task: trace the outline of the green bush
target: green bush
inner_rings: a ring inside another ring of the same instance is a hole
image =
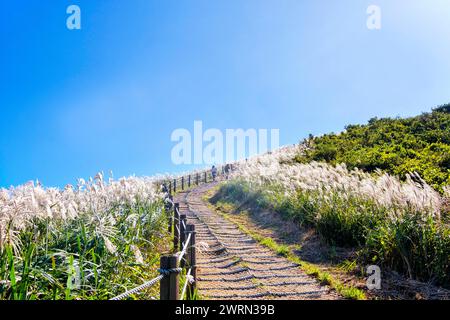
[[[350,196],[345,199],[333,194],[327,202],[317,201],[320,196],[316,191],[299,191],[293,196],[286,196],[284,192],[275,185],[268,184],[261,186],[251,185],[244,181],[232,181],[222,186],[213,198],[214,202],[223,201],[231,203],[238,207],[244,204],[255,209],[269,209],[273,210],[289,220],[302,225],[315,228],[325,241],[334,245],[355,247],[359,250],[360,256],[364,263],[375,263],[390,268],[415,279],[432,282],[450,287],[450,229],[448,225],[431,217],[426,218],[423,214],[408,211],[399,217],[390,217],[387,210],[379,207],[367,200]]]
[[[419,214],[405,216],[403,219],[392,221],[388,220],[380,224],[369,233],[363,251],[363,253],[367,260],[387,266],[395,270],[399,270],[403,271],[412,278],[424,281],[432,281],[446,286],[450,286],[450,230],[448,226],[439,223],[431,218],[425,219]]]
[[[336,196],[333,201],[333,205],[327,206],[322,206],[321,210],[319,211],[315,226],[320,235],[331,244],[342,246],[360,246],[364,244],[367,232],[384,218],[379,212],[374,212],[374,208],[356,199],[346,200],[338,199]]]
[[[419,116],[402,119],[385,118],[381,119],[374,118],[370,120],[367,125],[348,125],[345,131],[339,134],[327,134],[317,138],[310,137],[307,142],[312,148],[304,154],[298,155],[296,159],[298,162],[325,161],[332,164],[345,163],[350,169],[357,168],[370,172],[381,169],[391,174],[402,177],[411,172],[416,172],[429,184],[441,192],[445,186],[450,184],[450,104],[435,109],[430,113],[425,113]]]

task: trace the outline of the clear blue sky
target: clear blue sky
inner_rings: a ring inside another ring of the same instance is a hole
[[[280,144],[295,143],[309,133],[318,134],[341,130],[348,123],[364,123],[373,116],[410,116],[450,101],[450,2],[446,0],[310,0],[244,0],[113,0],[103,1],[81,0],[1,0],[0,8],[0,186],[8,187],[39,178],[46,186],[60,186],[74,182],[77,177],[90,177],[100,170],[113,171],[115,176],[152,174],[187,169],[172,165],[170,133],[178,127],[192,130],[193,120],[202,120],[206,128],[280,128]],[[382,8],[382,30],[373,32],[366,28],[366,9],[372,3]],[[66,28],[66,8],[73,3],[82,9],[82,30],[71,31]]]

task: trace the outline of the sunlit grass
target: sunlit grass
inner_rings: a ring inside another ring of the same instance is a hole
[[[65,190],[47,189],[30,184],[10,190],[2,190],[0,224],[0,299],[27,300],[42,299],[46,300],[61,299],[70,300],[77,299],[109,299],[150,279],[158,274],[159,252],[164,251],[167,225],[163,202],[152,179],[134,178],[105,182],[100,174],[96,179],[87,183],[83,181],[75,188],[68,186]],[[148,297],[157,295],[157,286],[131,298]]]

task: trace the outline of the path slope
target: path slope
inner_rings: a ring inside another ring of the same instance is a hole
[[[202,199],[205,193],[216,184],[212,183],[200,186],[193,190],[178,194],[175,201],[180,203],[180,211],[187,215],[189,223],[195,224],[197,233],[196,238],[197,243],[206,243],[209,248],[200,250],[197,254],[198,259],[197,264],[198,286],[200,295],[206,299],[294,299],[298,300],[311,299],[339,299],[338,295],[326,286],[322,286],[313,278],[307,275],[295,264],[283,257],[279,256],[238,229],[236,225],[230,222],[217,213],[210,209]]]

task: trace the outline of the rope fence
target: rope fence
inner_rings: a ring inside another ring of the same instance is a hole
[[[173,194],[179,191],[183,191],[192,187],[214,181],[221,176],[226,180],[233,169],[232,164],[218,167],[215,172],[208,170],[198,172],[173,179],[161,181],[162,188],[166,195],[164,202],[166,212],[170,213],[168,217],[168,231],[173,237],[173,253],[168,255],[161,256],[160,261],[159,276],[119,295],[109,300],[122,300],[139,293],[146,289],[150,288],[159,282],[160,284],[160,300],[183,300],[186,298],[191,299],[195,295],[196,287],[196,262],[195,225],[188,223],[186,214],[180,214],[179,203],[173,202]],[[179,283],[180,274],[182,274],[183,270],[187,270],[185,277],[185,281],[180,296]],[[181,188],[177,187],[181,184]]]
[[[176,300],[188,298],[189,299],[193,297],[196,287],[196,259],[195,236],[195,225],[187,223],[187,218],[185,214],[180,214],[178,203],[174,203],[169,194],[166,204],[166,210],[171,213],[169,217],[169,231],[173,236],[173,254],[161,256],[160,263],[160,267],[158,271],[160,275],[151,280],[146,282],[115,297],[109,300],[122,300],[139,293],[155,285],[160,281],[160,300]],[[180,297],[179,290],[179,276],[187,268],[184,285]]]
[[[215,181],[220,177],[224,179],[228,179],[233,170],[235,165],[231,164],[226,164],[216,167],[215,172],[212,169],[195,172],[187,175],[169,179],[162,180],[161,183],[165,192],[169,194],[176,193],[180,191],[184,191],[192,187],[197,186],[210,182]]]
[[[164,278],[165,274],[161,274],[161,275],[139,286],[135,288],[125,292],[109,300],[121,300],[127,298],[132,295],[138,293],[143,290],[151,287],[163,278]]]
[[[178,253],[178,262],[180,262],[186,253],[188,246],[192,235],[193,234],[189,233],[188,237],[181,252]]]
[[[184,299],[188,285],[191,283],[192,279],[191,273],[192,269],[193,268],[190,268],[187,273],[186,276],[185,284],[184,284],[181,296],[181,300],[185,300]]]

